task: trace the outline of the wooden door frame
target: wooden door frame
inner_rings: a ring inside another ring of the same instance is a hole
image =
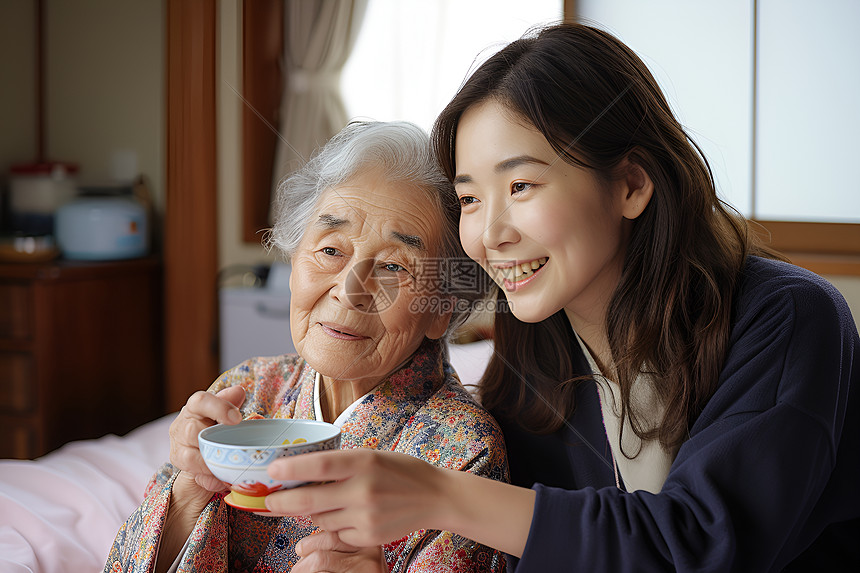
[[[165,404],[168,411],[178,411],[194,391],[207,388],[217,376],[217,269],[218,265],[217,228],[217,141],[216,118],[217,0],[166,0],[167,57],[167,169],[164,234],[165,344]]]
[[[254,0],[242,2],[242,91],[243,95],[242,118],[242,241],[260,245],[261,231],[270,227],[269,216],[270,198],[272,190],[280,106],[284,80],[283,58],[284,0]]]

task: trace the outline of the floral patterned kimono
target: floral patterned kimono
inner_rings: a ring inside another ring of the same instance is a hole
[[[508,471],[503,437],[493,418],[472,399],[444,360],[442,343],[426,339],[409,363],[360,399],[342,424],[342,449],[359,447],[402,452],[441,467],[471,472],[492,479],[508,481]],[[290,570],[298,558],[294,549],[298,540],[319,530],[306,518],[260,516],[227,506],[222,494],[215,494],[200,516],[189,538],[178,571],[252,571],[258,573]],[[247,397],[241,409],[245,417],[257,414],[265,417],[315,419],[314,401],[316,372],[299,356],[287,355],[281,357],[252,359],[224,373],[210,388],[211,393],[236,384],[244,387]],[[383,546],[390,571],[405,572],[503,572],[506,566],[501,553],[446,531],[419,530]],[[148,485],[146,499],[117,532],[104,572],[152,572],[170,501],[172,483],[178,473],[170,463],[164,465]]]

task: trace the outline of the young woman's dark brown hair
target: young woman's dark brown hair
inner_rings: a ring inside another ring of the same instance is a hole
[[[313,514],[316,523],[349,545],[370,545],[396,539],[415,528],[446,529],[507,552],[516,571],[844,571],[860,567],[860,405],[860,337],[844,299],[825,279],[770,256],[755,240],[742,217],[720,202],[706,161],[678,123],[643,62],[616,38],[590,26],[564,24],[540,29],[502,49],[474,72],[439,118],[433,134],[436,149],[460,200],[460,238],[465,252],[493,278],[509,311],[496,312],[494,360],[481,383],[480,399],[497,413],[507,442],[513,486],[431,467],[408,456],[359,450],[299,456],[273,464],[273,477],[338,482],[271,495],[268,507],[276,512]],[[308,542],[308,555],[338,550],[319,538]]]
[[[452,180],[456,176],[455,141],[458,122],[464,110],[490,99],[539,130],[564,160],[590,169],[605,182],[612,181],[625,158],[643,167],[654,183],[653,198],[633,226],[620,281],[612,296],[606,319],[607,333],[622,399],[621,412],[630,417],[634,431],[642,439],[657,438],[667,446],[677,446],[715,388],[728,344],[733,293],[747,255],[764,252],[744,220],[718,198],[711,171],[701,152],[674,117],[658,85],[642,61],[615,37],[591,27],[562,25],[513,42],[478,69],[438,117],[432,138],[444,170]],[[496,350],[480,386],[481,402],[497,415],[517,422],[527,430],[544,433],[559,430],[575,406],[576,382],[582,375],[570,359],[571,327],[562,310],[555,317],[532,324],[520,321],[507,311],[495,314]],[[644,365],[658,383],[654,386],[666,407],[664,418],[648,423],[630,402],[630,389]],[[523,383],[521,372],[529,372],[528,385]],[[504,301],[504,294],[498,289],[495,297]]]

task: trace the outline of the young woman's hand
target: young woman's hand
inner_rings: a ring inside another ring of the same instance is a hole
[[[353,449],[312,453],[275,460],[268,469],[272,478],[324,483],[275,492],[266,497],[266,507],[275,515],[308,516],[322,529],[336,534],[341,542],[357,547],[375,547],[395,540],[421,528],[450,531],[515,556],[521,556],[529,533],[535,501],[535,491],[464,472],[440,468],[405,454],[365,449]]]
[[[361,548],[350,545],[340,540],[336,533],[324,531],[301,539],[296,546],[296,552],[301,558],[291,571],[295,573],[315,573],[319,572],[340,573],[388,573],[389,569],[385,560],[384,553],[381,546]]]
[[[336,532],[341,542],[360,547],[370,547],[384,544],[437,521],[436,515],[445,499],[444,471],[416,458],[404,454],[363,449],[308,454],[275,460],[269,467],[269,475],[276,479],[297,479],[316,482],[331,482],[275,492],[266,497],[267,508],[275,515],[310,515],[316,525],[329,532]]]

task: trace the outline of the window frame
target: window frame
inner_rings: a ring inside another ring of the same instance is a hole
[[[773,248],[783,254],[793,263],[821,275],[850,276],[860,276],[860,224],[840,223],[751,220],[755,231]]]

